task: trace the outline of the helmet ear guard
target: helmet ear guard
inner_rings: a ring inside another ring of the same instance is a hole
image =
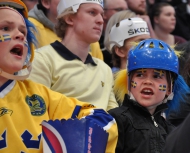
[[[60,1],[57,7],[57,11],[58,17],[56,18],[59,18],[63,16],[62,13],[67,9],[71,7],[72,7],[73,12],[76,13],[80,5],[86,3],[93,3],[98,4],[103,7],[103,0],[60,0]]]

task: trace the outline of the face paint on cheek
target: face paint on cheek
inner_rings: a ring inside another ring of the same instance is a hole
[[[162,77],[166,74],[165,73],[163,70],[154,70],[154,74],[159,76]]]
[[[0,35],[0,42],[10,41],[11,40],[11,36],[7,34],[3,34],[5,35]]]
[[[136,88],[137,84],[136,82],[132,81],[131,82],[131,87]]]
[[[168,86],[164,85],[159,85],[159,91],[166,91],[166,87]]]
[[[29,48],[28,47],[28,41],[26,39],[24,43],[25,47]]]

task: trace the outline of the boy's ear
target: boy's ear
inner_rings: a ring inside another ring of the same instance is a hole
[[[41,0],[42,5],[47,9],[51,8],[50,7],[50,2],[51,4],[50,0]]]
[[[154,21],[157,25],[158,21],[158,17],[157,16],[153,18]]]
[[[172,89],[168,88],[167,89],[166,95],[169,96],[171,94],[171,90]]]
[[[125,51],[123,47],[119,48],[120,47],[115,46],[114,50],[115,48],[115,52],[119,57],[124,58],[126,55]]]
[[[69,25],[73,25],[73,15],[71,14],[67,15],[64,17],[65,22]]]

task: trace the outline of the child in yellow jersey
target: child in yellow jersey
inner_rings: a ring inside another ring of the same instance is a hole
[[[4,1],[0,0],[0,50],[0,113],[0,152],[33,153],[39,153],[43,151],[42,144],[42,129],[41,124],[43,120],[67,119],[77,117],[77,118],[86,117],[91,113],[92,114],[88,117],[95,122],[109,133],[108,144],[107,142],[106,152],[113,152],[116,145],[117,137],[117,127],[113,118],[103,110],[99,109],[94,109],[94,106],[84,102],[81,102],[73,98],[68,98],[62,94],[52,91],[46,87],[28,80],[25,80],[29,75],[32,60],[34,55],[34,51],[32,45],[35,39],[31,31],[31,23],[27,20],[28,17],[25,6],[21,1],[17,0]],[[14,9],[6,5],[18,8],[17,10]],[[1,6],[5,4],[6,6]]]

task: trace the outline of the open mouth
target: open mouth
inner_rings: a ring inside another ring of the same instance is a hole
[[[144,88],[141,92],[141,94],[148,95],[153,95],[154,94],[153,90],[148,88]]]
[[[22,56],[23,54],[23,47],[19,46],[15,47],[10,50],[11,54],[17,55],[18,56]]]

